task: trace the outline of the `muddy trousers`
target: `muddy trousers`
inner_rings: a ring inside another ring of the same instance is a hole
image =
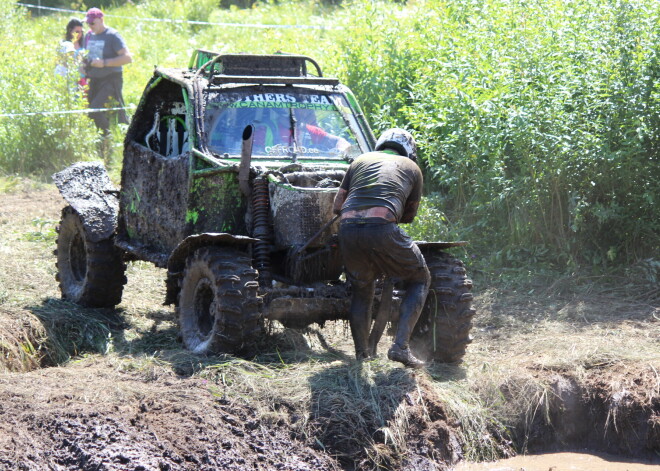
[[[368,342],[371,324],[371,313],[374,295],[374,282],[362,287],[353,287],[353,293],[350,311],[350,325],[356,353],[356,358],[363,359],[369,356]],[[401,303],[399,321],[394,341],[401,349],[407,349],[412,332],[419,318],[426,299],[430,282],[424,281],[410,283],[407,287],[406,293]]]
[[[401,348],[406,348],[413,329],[420,315],[430,284],[430,275],[424,259],[419,249],[409,236],[395,224],[380,218],[366,218],[362,219],[343,219],[340,225],[339,240],[347,276],[353,291],[349,317],[357,358],[366,358],[369,354],[368,341],[371,322],[371,312],[375,287],[375,280],[383,275],[403,282],[406,290],[400,309],[400,318],[395,341]]]
[[[365,359],[369,357],[369,349],[368,342],[371,324],[371,312],[373,303],[374,289],[375,282],[373,282],[361,287],[353,286],[353,291],[350,310],[350,325],[357,359]]]
[[[90,109],[119,108],[124,108],[125,106],[122,94],[123,78],[121,73],[115,73],[103,78],[90,78],[88,96]],[[98,129],[102,130],[104,135],[108,135],[111,121],[111,116],[116,116],[119,123],[128,123],[128,119],[124,109],[113,111],[91,112],[89,114],[94,121]]]

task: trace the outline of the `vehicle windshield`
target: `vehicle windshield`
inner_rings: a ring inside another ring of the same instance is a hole
[[[208,128],[208,146],[211,151],[224,157],[237,157],[241,154],[243,130],[251,123],[254,127],[252,156],[256,159],[280,159],[285,158],[307,160],[350,160],[361,153],[358,136],[359,128],[343,95],[312,90],[296,91],[278,89],[255,94],[254,90],[238,92],[220,92],[208,102],[206,113]]]

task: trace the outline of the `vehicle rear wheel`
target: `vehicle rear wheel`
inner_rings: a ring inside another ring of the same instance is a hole
[[[237,249],[217,247],[207,247],[196,250],[187,260],[184,273],[182,278],[177,309],[182,340],[187,349],[199,354],[210,353],[249,353],[262,331],[261,298],[257,297],[258,289],[257,272],[251,265],[251,259]]]
[[[111,238],[93,242],[87,233],[78,214],[70,205],[63,209],[60,223],[57,229],[58,233],[56,255],[57,278],[63,298],[87,307],[113,307],[121,302],[123,287],[126,282],[125,270],[126,266],[122,259],[121,251],[115,246]]]
[[[461,261],[443,252],[437,252],[425,256],[431,276],[431,286],[421,315],[411,337],[411,345],[414,351],[424,360],[434,360],[445,363],[459,363],[465,354],[467,346],[472,340],[470,334],[475,310],[471,307],[473,296],[471,292],[472,282],[466,275],[466,271]]]

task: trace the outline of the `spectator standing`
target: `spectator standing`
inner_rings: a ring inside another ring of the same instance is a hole
[[[83,45],[83,24],[81,20],[73,18],[67,23],[64,40],[60,42],[58,49],[59,58],[58,63],[55,69],[55,73],[67,79],[71,86],[72,92],[77,92],[86,88],[86,80],[82,64],[85,53]]]
[[[97,8],[91,8],[86,15],[86,21],[92,32],[86,36],[85,44],[87,51],[87,75],[89,82],[89,89],[88,96],[90,109],[108,108],[114,102],[122,109],[117,112],[118,122],[123,123],[128,123],[122,92],[123,84],[123,66],[132,62],[132,57],[124,40],[116,30],[105,25],[103,12]],[[110,121],[110,112],[103,111],[89,113],[105,136],[109,135]]]

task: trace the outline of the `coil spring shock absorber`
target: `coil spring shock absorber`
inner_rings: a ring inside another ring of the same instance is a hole
[[[259,281],[261,286],[266,287],[270,287],[272,283],[272,278],[270,262],[270,246],[272,242],[272,235],[269,218],[269,202],[268,181],[265,176],[260,176],[254,179],[252,196],[253,216],[253,237],[259,240],[253,244],[254,252],[255,267],[259,273]]]

